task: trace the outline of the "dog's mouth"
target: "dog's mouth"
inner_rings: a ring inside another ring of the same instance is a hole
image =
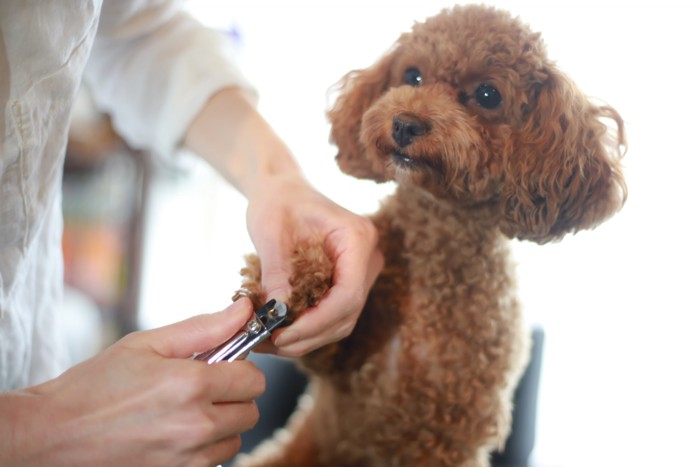
[[[408,168],[414,168],[417,162],[411,157],[399,151],[392,151],[391,154],[393,162],[397,165],[401,167]]]
[[[392,149],[390,153],[393,164],[398,167],[409,170],[413,170],[428,169],[439,172],[442,172],[443,168],[439,160],[425,156],[416,156],[410,155],[395,149]]]

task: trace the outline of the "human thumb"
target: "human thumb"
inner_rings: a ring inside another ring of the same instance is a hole
[[[253,311],[252,304],[249,299],[243,298],[233,303],[223,310],[215,313],[198,315],[183,321],[142,333],[142,337],[148,339],[148,345],[156,352],[166,357],[185,358],[197,353],[209,350],[229,338],[241,329],[249,319]]]
[[[265,301],[274,299],[280,302],[286,303],[291,289],[289,278],[290,272],[285,265],[289,263],[288,258],[263,256],[261,254],[261,284],[266,294]]]

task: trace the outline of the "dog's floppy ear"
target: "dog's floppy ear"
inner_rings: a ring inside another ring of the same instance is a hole
[[[567,233],[595,227],[620,209],[626,200],[627,190],[621,171],[620,160],[625,142],[624,125],[618,113],[610,107],[596,105],[589,101],[568,78],[556,70],[546,70],[547,77],[532,94],[523,129],[514,134],[504,159],[504,182],[501,200],[504,215],[500,229],[507,235],[540,243],[559,239]]]
[[[393,60],[393,52],[389,52],[370,68],[353,71],[344,76],[338,84],[339,94],[333,106],[327,113],[332,126],[330,140],[338,147],[337,162],[342,171],[350,175],[360,178],[367,178],[383,182],[384,167],[377,166],[377,161],[372,162],[366,155],[364,146],[360,140],[360,131],[362,119],[365,112],[377,98],[385,92],[389,86],[390,76],[390,67]]]

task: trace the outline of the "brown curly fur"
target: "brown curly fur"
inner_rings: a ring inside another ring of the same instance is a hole
[[[298,242],[292,256],[292,273],[289,279],[292,291],[286,301],[288,309],[288,316],[291,322],[303,311],[315,305],[320,300],[330,287],[332,283],[333,264],[319,240],[318,242]],[[249,255],[245,257],[246,265],[240,272],[243,277],[242,288],[247,290],[256,309],[264,304],[265,293],[261,284],[262,272],[259,258],[255,255]]]
[[[511,237],[545,243],[585,228],[593,228],[620,209],[627,194],[619,163],[624,137],[622,120],[613,108],[593,104],[547,59],[541,37],[505,12],[481,6],[465,6],[444,11],[400,37],[394,48],[371,68],[349,73],[341,83],[341,92],[329,114],[340,169],[357,177],[397,182],[397,190],[374,216],[386,262],[352,335],[301,359],[313,379],[308,394],[285,431],[238,463],[247,466],[487,466],[490,451],[503,444],[509,430],[512,393],[526,363],[529,345],[517,301],[508,244]],[[297,265],[294,288],[305,286],[292,307],[297,313],[322,296],[333,274],[325,260],[319,276],[322,246],[306,245],[304,249],[315,253]],[[391,134],[396,116],[424,125],[403,148]],[[482,82],[499,89],[503,102],[491,110],[477,104],[474,92]],[[419,69],[423,77],[420,86],[404,85],[404,72],[411,67]],[[249,277],[253,287],[259,279],[259,264]]]

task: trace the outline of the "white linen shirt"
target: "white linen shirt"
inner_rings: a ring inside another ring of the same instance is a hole
[[[57,330],[63,285],[61,191],[62,171],[72,104],[83,77],[101,109],[111,114],[115,129],[134,147],[167,157],[177,149],[188,125],[210,96],[225,85],[251,88],[233,64],[231,43],[223,35],[205,28],[181,10],[178,2],[167,0],[1,0],[0,5],[0,214],[0,392],[40,383],[65,371],[65,347]]]

